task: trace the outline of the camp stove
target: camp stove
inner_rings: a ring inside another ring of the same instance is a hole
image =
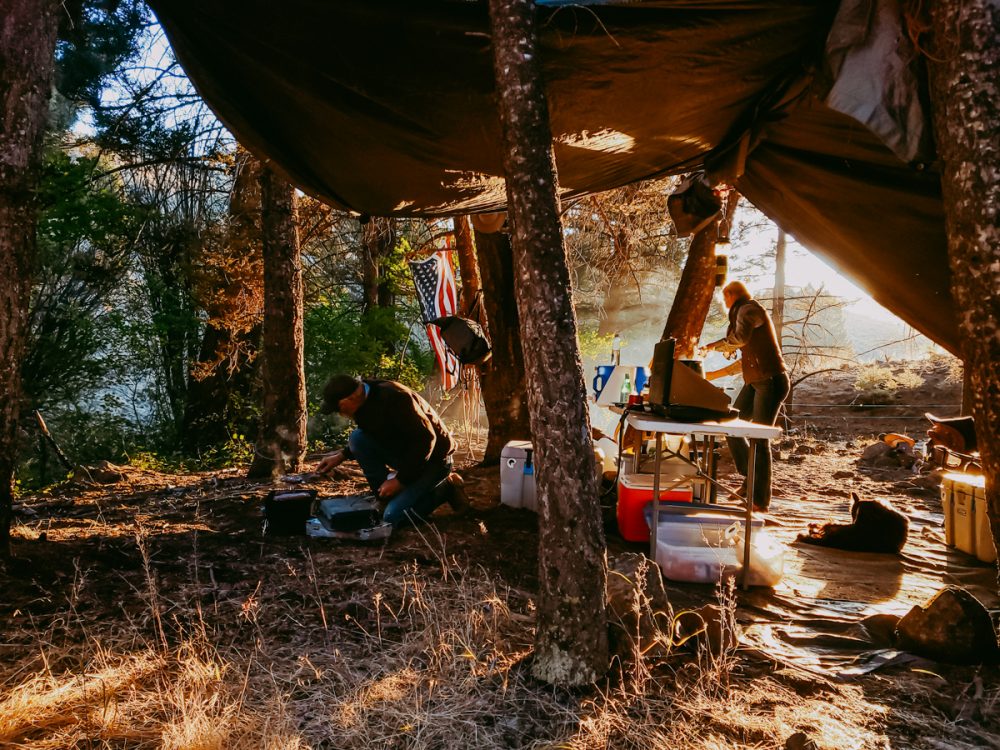
[[[374,541],[387,539],[392,533],[392,525],[381,520],[381,512],[373,495],[334,498],[323,500],[318,504],[316,516],[306,520],[306,534],[311,537],[332,538],[359,541]]]

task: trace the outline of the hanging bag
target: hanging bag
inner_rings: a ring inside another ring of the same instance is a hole
[[[456,315],[451,315],[434,319],[426,322],[440,327],[442,337],[447,345],[463,365],[474,364],[484,361],[491,352],[491,345],[481,325],[474,320]],[[480,296],[478,295],[471,314],[475,315],[480,303]]]

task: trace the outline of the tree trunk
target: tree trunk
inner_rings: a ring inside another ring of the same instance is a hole
[[[461,291],[460,314],[467,317],[471,315],[478,294],[481,290],[482,285],[473,238],[471,224],[467,216],[460,216],[453,219],[453,223],[461,280]]]
[[[31,273],[36,251],[37,189],[44,131],[48,114],[60,4],[50,0],[5,0],[0,21],[0,187],[0,556],[8,556],[12,515],[13,479],[17,461],[18,426],[22,403],[20,368],[26,340]]]
[[[775,256],[775,268],[772,307],[772,319],[775,327],[776,339],[781,347],[783,333],[784,319],[785,289],[786,243],[786,236],[784,231],[779,228],[777,238]]]
[[[961,415],[969,415],[973,414],[974,396],[973,385],[971,379],[971,371],[963,363],[963,381],[962,396]]]
[[[693,236],[674,300],[671,306],[661,340],[672,337],[676,339],[675,356],[683,359],[692,358],[700,337],[713,299],[716,268],[715,247],[719,222],[713,221]]]
[[[671,306],[661,340],[672,337],[676,339],[675,357],[682,359],[692,358],[710,310],[715,288],[716,264],[715,248],[719,234],[719,220],[711,222],[693,236],[674,300]],[[730,190],[724,218],[730,225],[739,197],[735,190]]]
[[[605,613],[606,557],[585,388],[566,249],[561,226],[556,171],[547,106],[537,48],[535,6],[531,0],[489,0],[497,97],[501,118],[508,205],[514,229],[513,246],[522,341],[537,343],[524,349],[529,408],[537,467],[536,478],[539,500],[539,595],[533,673],[539,679],[564,686],[591,683],[606,672],[608,665],[607,623]]]
[[[488,421],[488,439],[482,463],[488,465],[499,463],[503,447],[511,440],[531,440],[524,358],[521,341],[519,316],[515,296],[513,259],[510,235],[505,232],[483,233],[476,230],[475,243],[483,287],[483,304],[488,332],[492,347],[492,356],[480,369],[481,390]]]
[[[392,308],[394,301],[391,286],[384,272],[384,263],[395,247],[396,233],[393,219],[380,217],[362,217],[360,221],[362,237],[363,311],[367,312],[375,308]]]
[[[1000,154],[996,125],[1000,120],[1000,98],[997,91],[1000,78],[1000,4],[994,0],[940,0],[929,5],[933,43],[927,58],[936,146],[943,165],[942,184],[951,275],[951,287],[956,309],[964,363],[971,384],[973,411],[986,481],[987,506],[994,538],[1000,548],[1000,368],[996,367],[1000,359],[1000,222],[996,216],[1000,200]]]
[[[260,431],[249,477],[259,477],[299,470],[306,450],[306,400],[303,353],[303,281],[296,220],[296,202],[294,189],[265,166],[261,174],[263,253],[264,263],[264,314],[262,344],[262,377],[263,399]]]
[[[784,322],[785,318],[784,314],[786,287],[785,277],[787,244],[785,232],[779,227],[775,251],[775,267],[774,284],[772,298],[772,310],[771,314],[775,329],[776,339],[780,348],[782,348]],[[785,401],[782,407],[785,417],[785,429],[787,429],[787,418],[792,414],[793,408],[794,387],[790,387]]]

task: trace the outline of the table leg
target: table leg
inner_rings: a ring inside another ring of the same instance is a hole
[[[746,479],[747,483],[744,546],[742,585],[744,590],[749,588],[751,553],[751,543],[754,495],[754,475],[756,452],[758,448],[758,439],[749,439],[749,445],[748,466]]]
[[[709,452],[708,460],[710,481],[708,483],[708,501],[711,505],[717,503],[717,487],[715,481],[717,478],[716,439],[714,435],[708,438],[708,442],[707,449]]]
[[[654,473],[653,484],[653,504],[652,527],[650,531],[650,549],[651,547],[650,559],[655,563],[656,559],[658,523],[659,517],[661,463],[662,443],[662,433],[656,431],[655,438]]]

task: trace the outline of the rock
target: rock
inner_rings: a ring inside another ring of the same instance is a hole
[[[855,473],[851,471],[843,470],[837,470],[832,476],[833,479],[846,479],[855,477]]]
[[[916,474],[910,481],[914,485],[929,490],[937,491],[940,487],[941,483],[941,473]]]
[[[949,586],[940,591],[922,606],[917,605],[901,618],[896,628],[896,636],[899,647],[916,654],[944,662],[966,664],[996,661],[998,653],[997,636],[990,616],[983,604],[965,589]]]
[[[642,554],[625,553],[614,559],[609,568],[607,591],[609,630],[609,642],[611,653],[619,656],[623,662],[632,662],[639,653],[653,657],[664,656],[671,649],[671,626],[673,615],[664,587],[659,567]]]
[[[818,750],[817,744],[803,732],[797,732],[787,738],[784,745],[784,750]]]
[[[788,456],[788,463],[795,464],[802,464],[805,460],[805,456],[800,454],[794,454]]]
[[[867,466],[883,468],[911,468],[917,459],[913,455],[899,448],[894,448],[882,441],[868,445],[863,451],[858,463],[863,466]]]
[[[880,440],[865,447],[859,460],[861,464],[872,465],[875,460],[894,450],[888,445]]]
[[[681,642],[692,639],[699,644],[704,644],[713,655],[717,656],[736,647],[739,643],[740,631],[734,612],[710,603],[700,608],[683,612],[678,615],[674,623],[676,641]]]
[[[891,645],[895,644],[896,638],[896,629],[901,618],[899,616],[890,614],[876,614],[863,618],[860,623],[873,642],[879,645]]]

